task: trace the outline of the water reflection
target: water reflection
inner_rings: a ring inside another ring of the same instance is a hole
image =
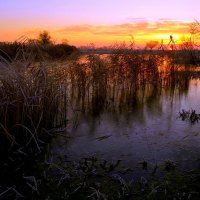
[[[198,124],[193,125],[188,122],[184,122],[177,118],[179,111],[192,108],[199,112],[200,92],[200,79],[192,79],[190,75],[184,76],[176,71],[172,71],[165,61],[166,66],[162,69],[159,63],[152,58],[147,58],[148,62],[144,65],[145,60],[139,60],[144,58],[137,57],[119,58],[121,57],[112,57],[103,62],[98,58],[89,58],[89,63],[82,63],[76,64],[77,69],[73,67],[74,79],[71,83],[71,92],[69,96],[72,105],[69,109],[68,116],[76,116],[76,126],[71,122],[71,131],[69,126],[69,133],[72,138],[66,141],[63,137],[58,137],[52,144],[52,153],[55,157],[59,155],[67,155],[69,160],[74,160],[93,155],[107,159],[122,159],[124,163],[131,167],[137,167],[138,162],[144,160],[154,163],[159,163],[169,159],[179,163],[185,167],[190,167],[190,163],[194,164],[199,157],[200,139],[199,131],[200,125]]]
[[[69,73],[69,77],[71,81],[71,85],[70,89],[71,93],[70,100],[74,105],[77,108],[83,112],[88,112],[94,116],[94,117],[100,115],[105,110],[109,110],[113,112],[125,112],[136,107],[144,102],[149,103],[153,100],[158,99],[162,92],[168,92],[172,96],[174,92],[187,93],[190,76],[181,77],[174,73],[174,70],[178,68],[177,66],[172,66],[172,64],[168,58],[159,58],[156,56],[148,56],[150,57],[127,55],[111,55],[103,59],[97,56],[92,56],[88,57],[85,63],[74,63]]]

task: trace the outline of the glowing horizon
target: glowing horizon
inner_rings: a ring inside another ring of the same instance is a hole
[[[0,22],[1,26],[0,37],[0,41],[16,41],[20,36],[25,36],[31,39],[36,39],[41,31],[46,30],[49,32],[53,40],[57,43],[68,40],[69,44],[77,46],[85,46],[92,43],[96,46],[106,46],[111,45],[117,42],[129,42],[133,36],[137,45],[145,45],[147,42],[152,40],[160,42],[162,40],[167,42],[170,35],[173,35],[174,40],[178,43],[185,38],[189,37],[189,24],[199,17],[198,7],[200,7],[199,1],[195,0],[182,0],[174,2],[173,0],[169,0],[166,2],[161,2],[158,0],[146,1],[148,0],[137,0],[133,2],[132,0],[108,0],[96,1],[96,2],[89,0],[73,0],[75,1],[59,0],[56,1],[52,0],[44,0],[40,2],[39,0],[30,1],[18,0],[8,0],[5,2],[0,2]]]
[[[178,43],[184,38],[189,36],[189,22],[185,22],[165,21],[161,20],[156,22],[150,23],[146,21],[140,22],[119,24],[104,25],[106,24],[98,25],[78,25],[70,26],[63,28],[45,28],[26,29],[18,30],[15,34],[5,35],[5,37],[1,37],[1,41],[13,41],[17,40],[20,36],[25,36],[31,39],[36,39],[41,31],[46,30],[49,32],[53,40],[57,43],[67,40],[70,44],[78,46],[84,46],[88,45],[92,43],[98,46],[106,46],[111,45],[117,42],[129,42],[133,36],[136,44],[140,45],[144,45],[149,41],[153,40],[158,41],[164,40],[164,42],[169,40],[169,36],[173,35],[174,40]]]

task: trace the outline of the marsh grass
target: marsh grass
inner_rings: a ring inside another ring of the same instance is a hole
[[[47,161],[40,165],[41,172],[37,175],[35,179],[32,177],[27,177],[30,183],[37,188],[37,192],[34,192],[32,196],[28,194],[29,200],[30,198],[37,199],[68,199],[72,200],[93,199],[100,199],[104,200],[109,199],[117,199],[121,200],[128,199],[134,199],[138,200],[143,199],[156,199],[160,200],[165,199],[198,199],[200,194],[198,183],[200,174],[199,169],[188,171],[179,171],[172,161],[165,161],[162,168],[162,163],[157,167],[164,172],[161,178],[155,174],[150,176],[145,175],[136,175],[133,170],[125,168],[120,161],[108,161],[99,159],[95,157],[88,157],[75,162],[71,162],[66,160],[60,159],[60,162],[47,162]],[[146,173],[146,169],[144,169]]]
[[[67,126],[67,116],[66,111],[68,102],[67,97],[67,81],[65,75],[66,68],[55,64],[47,61],[35,62],[31,56],[25,52],[26,56],[22,57],[18,55],[18,59],[8,62],[4,59],[1,59],[0,66],[0,155],[1,159],[0,166],[0,187],[1,185],[0,199],[5,195],[11,196],[11,199],[17,199],[22,197],[27,188],[27,184],[33,184],[33,179],[28,181],[24,177],[27,171],[31,170],[36,160],[40,158],[40,155],[43,151],[46,145],[54,135],[54,131]]]
[[[116,46],[111,54],[101,55],[94,54],[84,55],[81,61],[75,61],[70,64],[68,75],[70,86],[71,99],[73,99],[74,107],[75,107],[84,112],[88,112],[98,116],[104,109],[115,111],[131,109],[141,102],[145,101],[145,93],[150,92],[149,88],[154,88],[152,90],[153,94],[161,92],[164,87],[167,90],[174,90],[176,87],[185,88],[187,91],[189,78],[188,73],[185,79],[180,76],[178,72],[184,68],[174,63],[172,57],[150,54],[146,54],[142,51],[136,51],[132,49],[127,49],[122,46]],[[151,97],[151,94],[147,95]]]
[[[197,123],[200,119],[200,114],[196,113],[196,111],[192,109],[187,111],[183,109],[180,113],[179,111],[179,118],[183,119],[182,120],[182,121],[189,120],[192,124]]]
[[[188,86],[188,79],[181,79],[176,72],[177,67],[172,60],[158,55],[139,53],[132,49],[127,49],[121,46],[116,46],[112,54],[103,56],[94,54],[85,56],[84,62],[72,58],[64,62],[49,62],[42,53],[40,57],[40,52],[35,55],[34,52],[20,46],[14,59],[8,60],[4,57],[0,57],[0,153],[2,161],[1,170],[1,178],[2,184],[0,197],[11,193],[18,196],[22,195],[28,184],[33,193],[38,193],[37,179],[28,172],[26,172],[27,165],[24,163],[28,160],[32,166],[38,154],[43,151],[44,146],[52,136],[54,131],[66,126],[69,118],[68,113],[68,107],[72,110],[72,115],[76,116],[77,112],[85,113],[93,117],[99,116],[106,109],[112,111],[126,111],[134,107],[140,102],[146,101],[151,102],[152,97],[161,92],[163,88],[168,88],[173,92],[177,86],[187,90]],[[112,164],[104,163],[89,159],[84,163],[76,163],[66,168],[62,164],[56,165],[56,170],[53,170],[54,177],[44,175],[45,184],[40,187],[46,187],[53,193],[55,189],[51,190],[48,186],[52,184],[56,187],[63,185],[59,193],[64,192],[62,198],[67,199],[69,195],[68,192],[80,195],[76,198],[84,199],[86,194],[87,198],[94,199],[106,199],[106,192],[108,191],[109,185],[113,183],[113,179],[109,177],[109,181],[107,183],[107,175],[117,167],[117,163]],[[117,183],[114,187],[112,194],[114,199],[129,199],[129,195],[132,194],[131,184],[124,181],[117,175]],[[92,182],[98,177],[103,175],[103,181],[106,185],[106,187],[96,185]],[[149,196],[152,196],[157,187],[155,185],[155,190],[148,188]],[[46,163],[49,168],[55,167],[53,163]],[[160,67],[167,59],[164,70]],[[66,191],[65,181],[71,191]],[[148,98],[144,99],[146,93],[148,93]],[[99,175],[95,170],[100,170]],[[18,181],[19,187],[15,186]],[[80,168],[87,168],[85,171]],[[87,187],[85,192],[85,183]],[[10,177],[17,176],[13,179]]]
[[[55,76],[55,70],[50,72],[50,70],[43,63],[26,66],[22,63],[15,63],[8,64],[1,64],[0,87],[0,91],[1,99],[0,106],[1,137],[4,137],[4,142],[6,138],[10,146],[20,144],[26,146],[34,144],[37,149],[41,150],[38,144],[40,133],[45,132],[57,126],[56,122],[64,120],[59,116],[61,115],[60,111],[64,112],[65,108],[64,102],[66,93],[62,83],[60,81],[60,77]]]

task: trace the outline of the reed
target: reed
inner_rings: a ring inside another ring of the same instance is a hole
[[[26,149],[40,151],[41,140],[46,137],[48,131],[57,126],[61,126],[66,119],[65,113],[67,100],[66,102],[67,91],[65,82],[59,74],[61,69],[54,67],[48,67],[46,63],[43,62],[39,63],[34,63],[13,61],[12,63],[1,62],[0,65],[0,127],[1,149],[1,153],[2,153],[11,147],[14,148]]]
[[[173,73],[176,69],[173,62],[168,62],[168,71],[163,73],[159,68],[163,61],[163,58],[157,55],[147,55],[142,52],[137,52],[132,49],[128,49],[122,45],[115,47],[112,54],[103,56],[94,54],[88,55],[82,64],[79,60],[72,60],[68,63],[63,64],[49,63],[47,61],[37,62],[33,59],[31,59],[31,55],[22,49],[18,53],[18,57],[11,62],[7,62],[5,58],[1,58],[0,67],[0,130],[3,144],[18,146],[28,146],[33,143],[37,150],[40,150],[40,136],[48,130],[62,125],[66,120],[67,99],[69,99],[77,105],[81,105],[81,111],[88,110],[93,113],[99,113],[99,111],[114,104],[122,107],[122,103],[134,105],[137,101],[139,88],[145,89],[149,84],[156,88],[161,88],[168,85],[168,81],[173,82],[177,80],[177,76]]]
[[[119,45],[113,46],[113,53],[102,55],[93,53],[81,56],[81,58],[70,63],[68,69],[68,78],[70,85],[70,89],[71,96],[69,96],[75,107],[81,111],[99,115],[104,109],[113,110],[123,109],[124,110],[135,106],[138,102],[143,101],[144,93],[149,91],[150,86],[154,88],[152,96],[156,91],[160,91],[164,88],[173,90],[177,87],[182,87],[182,85],[188,82],[189,78],[188,77],[182,78],[179,72],[185,68],[174,63],[174,61],[172,57],[166,55],[146,54],[142,51],[131,49],[123,44]],[[188,84],[187,83],[184,87],[185,89]],[[141,93],[143,90],[143,96]]]
[[[160,93],[163,87],[167,88],[173,93],[176,87],[180,87],[187,91],[189,78],[182,78],[175,72],[179,70],[173,59],[165,56],[150,54],[146,54],[142,51],[138,51],[119,45],[114,48],[112,54],[104,55],[91,54],[84,57],[83,61],[74,57],[63,62],[50,62],[45,58],[44,54],[37,53],[37,59],[35,59],[35,55],[26,49],[21,48],[14,59],[6,59],[6,56],[0,58],[0,155],[2,160],[10,159],[19,162],[13,164],[14,168],[20,169],[24,161],[22,157],[15,157],[19,155],[27,157],[41,152],[45,142],[52,136],[52,132],[66,125],[69,116],[68,107],[73,110],[72,116],[78,112],[86,114],[90,117],[97,117],[106,109],[113,112],[125,112],[131,109],[140,102],[147,101],[151,104],[151,99]],[[126,188],[128,192],[130,192],[129,184],[124,184],[122,179],[118,176],[117,180],[120,184],[117,189],[125,188],[120,194],[124,198]],[[101,196],[100,192],[91,184],[86,194],[91,197]],[[6,192],[19,193],[12,187],[11,184],[4,184],[4,189],[0,196]],[[104,163],[97,163],[101,172],[102,165],[106,172],[115,166]],[[75,183],[76,188],[70,186],[75,192],[79,190],[79,186],[80,182],[79,173]],[[34,178],[29,176],[25,176],[28,181],[36,182]],[[91,160],[85,165],[95,164],[96,160]],[[169,169],[174,168],[167,162],[166,165]],[[67,177],[67,173],[59,180],[61,181]],[[23,169],[19,174],[23,180]],[[148,98],[144,99],[146,93],[148,93]],[[85,174],[81,181],[85,181]],[[56,178],[60,175],[55,172]],[[146,169],[146,163],[142,163]],[[47,164],[51,167],[53,164]],[[50,183],[51,179],[46,181]],[[2,176],[3,169],[0,173]]]

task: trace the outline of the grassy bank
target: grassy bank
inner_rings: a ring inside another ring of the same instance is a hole
[[[0,155],[1,159],[0,168],[0,180],[1,192],[5,191],[9,188],[23,193],[24,189],[23,181],[23,177],[27,170],[31,170],[32,164],[33,166],[46,145],[51,138],[53,130],[59,127],[66,126],[66,109],[67,101],[66,97],[67,89],[66,90],[67,85],[64,78],[62,76],[65,70],[54,66],[48,65],[47,62],[33,63],[22,61],[12,61],[11,63],[1,62],[0,65]]]
[[[24,194],[19,193],[18,187],[8,188],[0,194],[3,199],[16,199],[22,197],[25,199],[36,199],[40,200],[44,199],[57,200],[61,199],[76,200],[96,199],[99,200],[134,200],[132,199],[140,200],[144,199],[157,200],[169,199],[188,200],[197,200],[200,196],[199,190],[200,172],[199,168],[188,171],[180,171],[177,165],[171,161],[166,161],[159,165],[154,165],[150,167],[151,163],[144,162],[138,162],[139,169],[143,172],[139,175],[131,169],[123,166],[120,161],[113,162],[99,159],[95,157],[88,157],[76,162],[70,162],[65,159],[60,160],[60,162],[52,162],[46,161],[35,165],[36,171],[24,174],[21,184]]]

